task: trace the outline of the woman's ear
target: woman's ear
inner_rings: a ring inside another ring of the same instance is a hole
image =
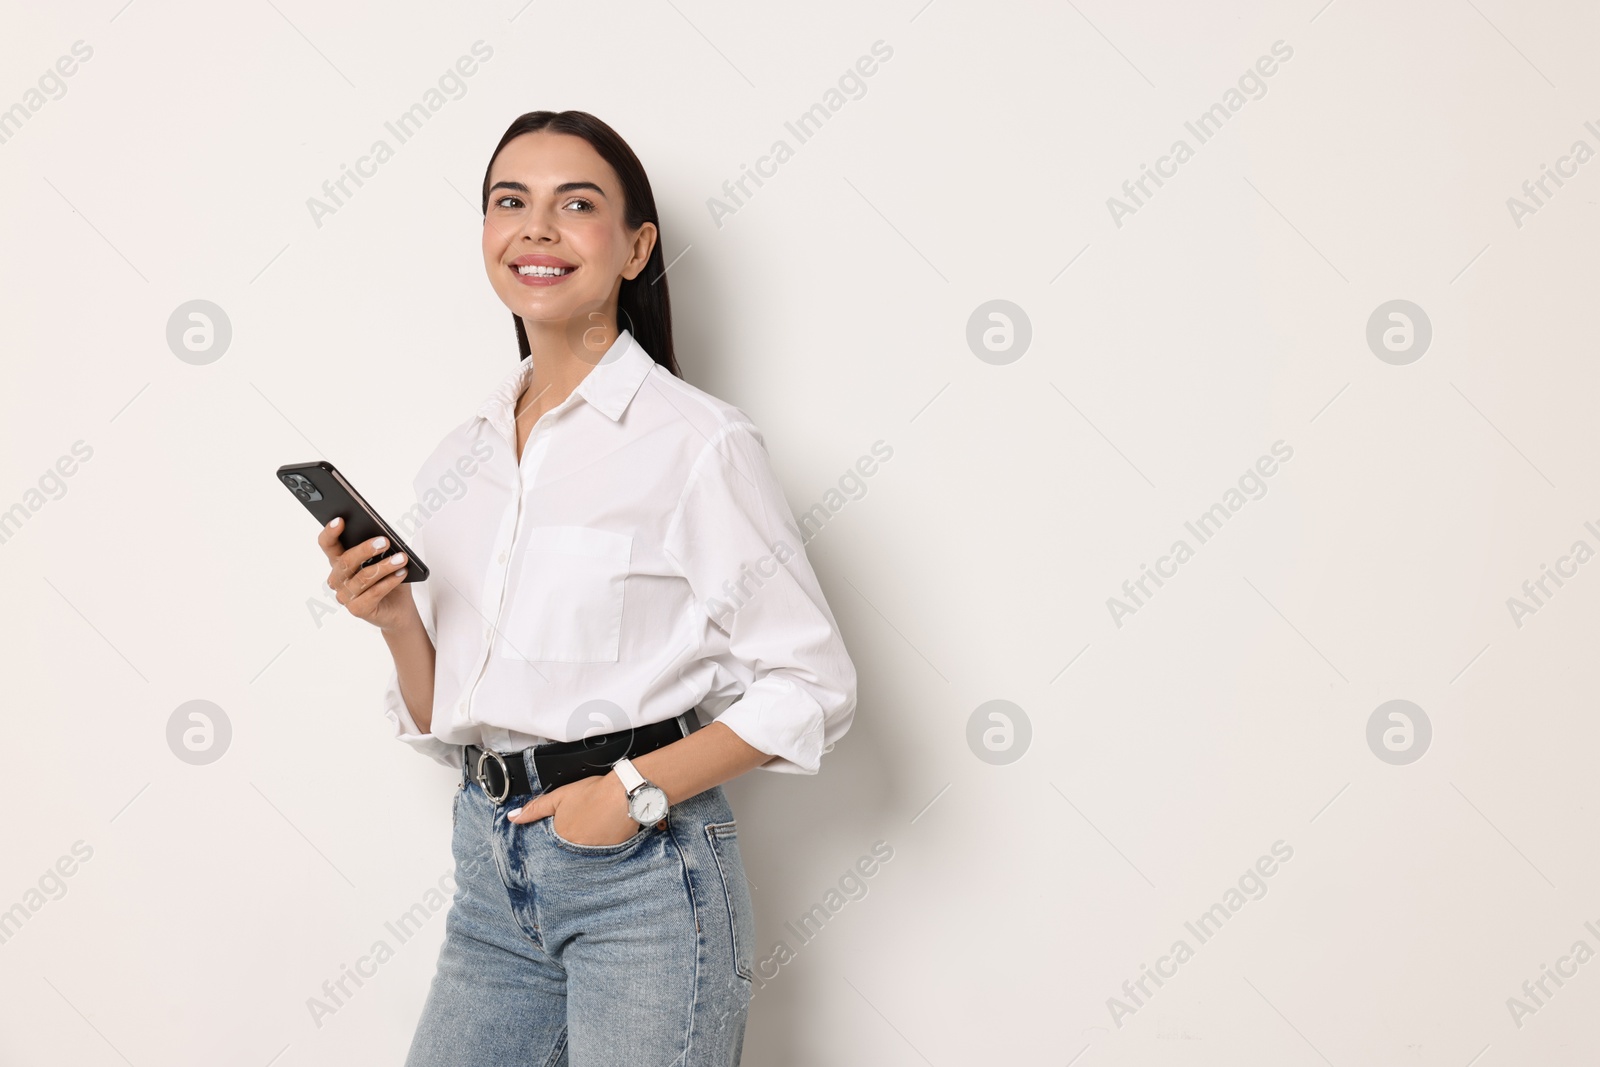
[[[648,221],[641,224],[640,228],[634,233],[632,254],[621,272],[623,277],[628,280],[634,280],[647,264],[654,248],[658,233],[656,225]]]

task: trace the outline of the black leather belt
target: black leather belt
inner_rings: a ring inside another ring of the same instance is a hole
[[[692,708],[678,716],[640,727],[624,729],[568,742],[553,742],[533,747],[531,751],[540,787],[545,791],[589,776],[607,773],[618,759],[635,757],[677,741],[699,726]],[[501,753],[470,744],[465,746],[464,769],[468,779],[477,782],[491,801],[498,804],[512,797],[531,796],[534,791],[527,773],[523,750]]]

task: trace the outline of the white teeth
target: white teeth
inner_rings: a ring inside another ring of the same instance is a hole
[[[576,268],[568,268],[520,265],[515,268],[519,274],[526,276],[562,276],[572,272]]]

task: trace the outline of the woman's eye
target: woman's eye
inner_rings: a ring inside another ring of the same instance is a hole
[[[567,206],[576,208],[582,213],[590,212],[594,210],[594,206],[592,202],[582,198],[575,198],[568,202]]]
[[[494,202],[496,207],[503,207],[507,206],[508,202],[514,202],[515,206],[520,206],[520,201],[518,197],[510,195],[506,195],[499,198]]]

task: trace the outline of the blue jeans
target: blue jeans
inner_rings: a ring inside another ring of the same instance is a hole
[[[720,785],[674,804],[662,823],[647,825],[620,845],[582,845],[555,836],[551,817],[521,826],[504,817],[529,797],[511,797],[497,806],[470,775],[463,760],[463,783],[455,794],[452,839],[456,885],[437,968],[405,1067],[483,1067],[494,1064],[564,1067],[738,1067],[756,959],[753,913],[729,803]],[[535,795],[541,792],[531,754],[522,752]]]

